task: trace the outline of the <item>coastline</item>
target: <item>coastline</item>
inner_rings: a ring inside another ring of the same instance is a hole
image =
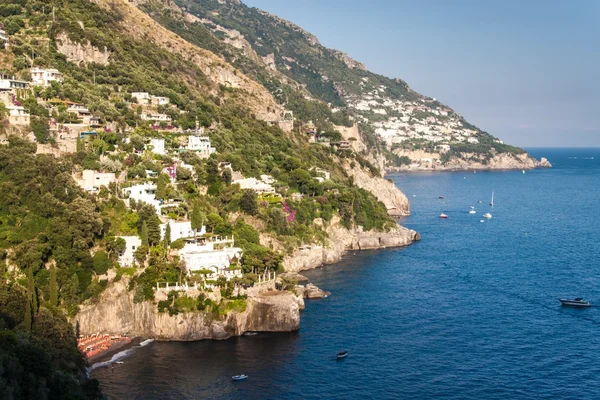
[[[139,346],[143,339],[139,337],[134,337],[128,342],[124,342],[116,344],[108,349],[102,352],[91,357],[86,359],[89,367],[91,367],[97,363],[108,361],[115,355],[122,351],[127,350],[135,346]]]

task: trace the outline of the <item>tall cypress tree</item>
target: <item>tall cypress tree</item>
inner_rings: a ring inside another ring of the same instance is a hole
[[[56,274],[56,268],[53,262],[50,268],[49,294],[49,301],[51,306],[56,307],[58,304],[58,288]]]
[[[170,223],[167,223],[166,226],[164,237],[164,245],[165,249],[168,249],[170,247],[171,241],[171,232]]]
[[[33,315],[35,311],[34,300],[35,296],[34,289],[34,284],[32,267],[30,265],[28,268],[27,277],[28,281],[27,288],[27,298],[24,319],[24,326],[25,330],[29,332],[31,330],[33,319]]]
[[[145,246],[149,246],[148,227],[148,226],[145,220],[144,220],[142,224],[141,235],[142,244]]]

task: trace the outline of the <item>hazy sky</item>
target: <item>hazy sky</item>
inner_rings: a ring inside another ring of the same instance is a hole
[[[510,143],[522,146],[600,146],[600,0],[555,1],[511,0],[494,1],[478,0],[431,0],[427,1],[383,0],[242,0],[247,4],[270,12],[295,23],[318,37],[323,45],[344,51],[374,72],[403,79],[415,90],[449,105],[477,126]]]

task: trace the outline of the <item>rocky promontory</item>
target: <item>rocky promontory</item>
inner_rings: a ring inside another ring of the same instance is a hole
[[[398,225],[387,231],[364,231],[361,226],[348,229],[341,225],[339,217],[334,217],[326,229],[329,239],[328,244],[324,246],[320,245],[307,245],[286,256],[283,262],[285,270],[295,272],[318,267],[324,264],[332,264],[340,261],[346,251],[379,249],[406,246],[420,239],[420,235],[416,232]]]
[[[161,340],[188,341],[207,339],[226,339],[232,336],[238,336],[247,331],[276,332],[291,332],[299,329],[300,319],[300,309],[304,307],[303,298],[289,291],[279,291],[269,290],[249,296],[246,309],[241,312],[232,311],[221,317],[215,317],[212,313],[200,312],[188,312],[171,315],[167,312],[159,312],[155,304],[146,301],[135,304],[133,293],[127,291],[126,282],[116,282],[108,287],[95,304],[82,305],[73,322],[83,335],[99,332],[111,334],[121,334],[126,333],[130,336],[136,336]]]

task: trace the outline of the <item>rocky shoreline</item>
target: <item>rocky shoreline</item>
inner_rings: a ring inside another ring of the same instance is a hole
[[[507,153],[497,154],[493,157],[485,161],[480,158],[479,154],[463,153],[461,158],[453,158],[449,161],[443,164],[439,162],[441,155],[437,153],[420,152],[401,152],[397,154],[409,157],[411,160],[415,160],[411,165],[404,165],[397,167],[386,167],[386,174],[402,172],[445,171],[475,171],[506,170],[529,170],[541,168],[552,168],[551,163],[544,157],[538,160],[525,153],[519,155]],[[430,162],[420,162],[416,160],[432,160]]]

